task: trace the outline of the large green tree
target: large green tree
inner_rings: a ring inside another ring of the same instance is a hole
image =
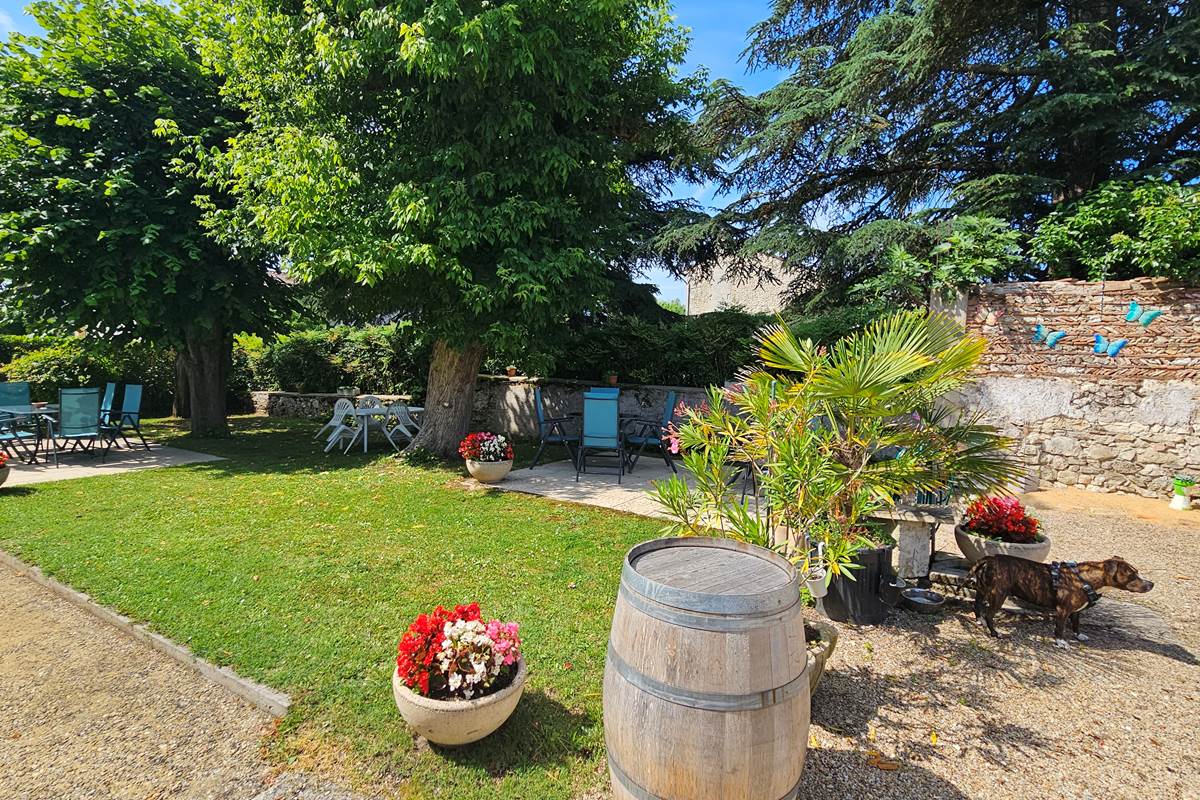
[[[427,389],[425,425],[413,446],[449,456],[469,424],[476,376],[488,341],[516,328],[533,337],[602,299],[612,282],[638,266],[642,243],[671,209],[653,200],[675,175],[685,141],[692,85],[675,74],[687,43],[662,0],[418,0],[291,3],[280,0],[240,0],[231,18],[231,47],[213,49],[228,75],[228,89],[249,114],[250,130],[238,137],[228,156],[209,163],[210,174],[240,197],[239,208],[226,216],[232,224],[250,225],[283,254],[288,272],[304,280],[349,279],[368,288],[372,305],[399,311],[432,332],[435,339]]]
[[[771,16],[753,29],[747,55],[752,66],[785,69],[790,75],[759,96],[748,96],[727,82],[715,84],[697,133],[732,164],[722,187],[737,198],[718,216],[676,232],[672,244],[682,248],[716,242],[746,270],[758,268],[754,255],[767,252],[809,272],[808,285],[835,286],[846,279],[843,236],[877,220],[904,219],[919,209],[935,216],[962,213],[997,216],[1026,229],[1060,203],[1077,198],[1106,180],[1120,176],[1167,175],[1184,182],[1200,176],[1200,4],[1146,0],[775,0]],[[877,252],[898,241],[877,238],[901,232],[894,226],[874,228]]]
[[[37,36],[14,35],[0,47],[0,282],[26,319],[109,338],[140,338],[176,347],[187,381],[193,432],[206,436],[225,433],[225,389],[232,333],[268,323],[276,288],[262,259],[245,241],[236,246],[217,244],[202,227],[203,211],[229,202],[187,174],[181,145],[159,133],[168,129],[215,148],[240,129],[241,112],[221,99],[220,79],[199,57],[199,35],[207,27],[201,15],[148,0],[58,0],[31,4],[30,11],[45,33]]]

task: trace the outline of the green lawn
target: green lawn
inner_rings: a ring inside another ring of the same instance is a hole
[[[295,705],[269,746],[276,760],[348,772],[352,778],[414,798],[573,798],[602,784],[601,682],[607,634],[623,554],[632,544],[657,535],[658,522],[509,493],[464,490],[454,468],[408,466],[387,454],[324,455],[311,439],[314,423],[244,417],[230,440],[193,442],[166,423],[151,432],[160,441],[228,457],[228,461],[0,490],[0,546],[214,661],[291,694]],[[418,749],[394,708],[390,683],[396,640],[412,616],[434,605],[479,600],[485,613],[520,622],[532,678],[517,713],[501,731],[477,745],[458,750]]]

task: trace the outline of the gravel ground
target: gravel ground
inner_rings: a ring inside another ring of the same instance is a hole
[[[1105,505],[1083,492],[1041,492],[1030,499],[1053,541],[1052,559],[1091,560],[1121,554],[1157,585],[1146,596],[1114,592],[1083,617],[1083,628],[1092,638],[1065,651],[1054,647],[1051,622],[1038,615],[999,614],[996,621],[1003,639],[993,640],[974,625],[968,605],[952,603],[936,618],[898,611],[885,625],[859,628],[840,624],[841,640],[813,702],[813,724],[802,794],[805,798],[1105,798],[1200,798],[1200,661],[1200,526],[1175,524],[1157,509],[1165,500]],[[938,548],[955,552],[950,530],[939,535]]]
[[[269,718],[218,686],[61,599],[15,572],[0,566],[0,721],[0,797],[35,800],[50,798],[249,798],[261,791],[267,772],[258,752]]]

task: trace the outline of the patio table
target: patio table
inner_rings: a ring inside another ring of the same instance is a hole
[[[53,426],[58,414],[59,409],[58,405],[43,404],[39,405],[25,404],[27,405],[0,406],[0,431],[7,427],[15,429],[20,422],[29,418],[33,420],[35,428],[35,438],[32,450],[27,451],[29,455],[26,463],[35,464],[42,437],[41,432],[44,425],[48,438],[53,436]]]
[[[369,430],[371,420],[375,417],[384,417],[381,426],[386,425],[387,419],[392,413],[392,405],[373,407],[356,407],[352,413],[358,422],[356,426],[354,435],[344,452],[350,451],[361,437],[364,453],[369,452]],[[407,406],[410,415],[422,413],[425,409],[420,406]],[[395,449],[399,449],[385,432],[385,436]]]

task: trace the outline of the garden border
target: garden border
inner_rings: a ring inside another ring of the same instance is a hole
[[[277,719],[286,716],[291,706],[291,698],[284,693],[239,675],[227,667],[219,667],[191,652],[188,648],[152,631],[145,625],[99,604],[86,594],[78,591],[46,575],[36,566],[29,564],[0,548],[0,562],[67,601],[198,673],[205,678],[223,687]]]

